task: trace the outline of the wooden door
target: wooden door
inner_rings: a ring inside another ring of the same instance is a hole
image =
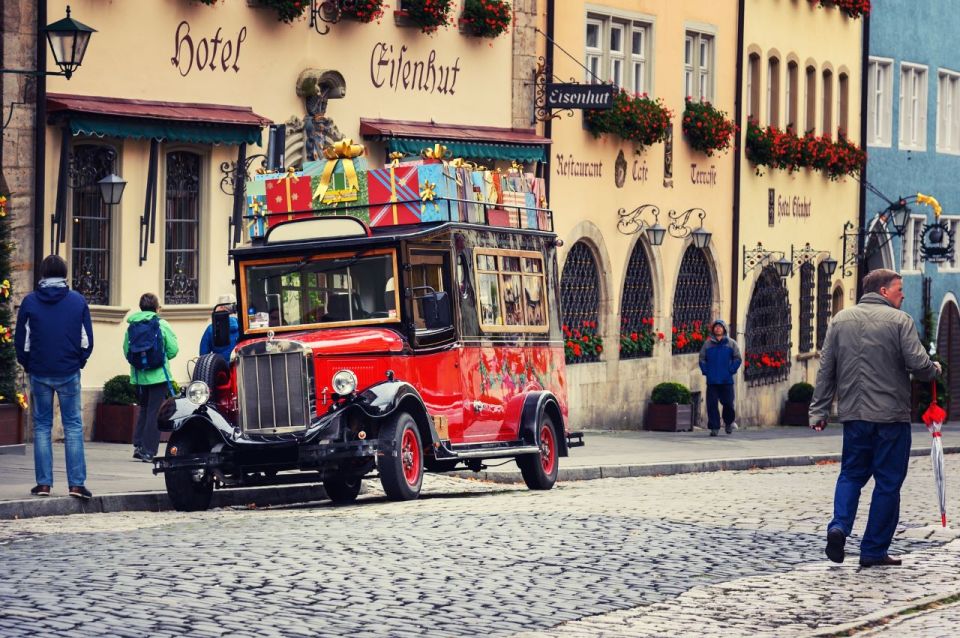
[[[950,418],[957,418],[960,414],[960,312],[955,304],[951,302],[943,307],[939,324],[937,338],[937,353],[947,361],[947,384],[950,397],[948,411]]]

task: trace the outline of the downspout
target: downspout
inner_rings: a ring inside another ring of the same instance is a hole
[[[735,110],[735,120],[737,124],[733,177],[734,181],[733,190],[731,262],[731,291],[730,332],[736,339],[737,333],[738,303],[739,286],[737,280],[739,275],[740,239],[740,217],[742,160],[744,151],[742,147],[743,133],[743,111],[742,100],[744,64],[744,46],[745,0],[739,0],[737,34],[737,46]]]
[[[46,123],[46,43],[43,39],[42,30],[47,22],[47,11],[46,0],[37,0],[37,8],[36,69],[37,73],[35,93],[36,99],[35,107],[34,174],[33,257],[33,278],[35,286],[39,279],[40,267],[43,257],[43,245],[45,217],[45,156],[46,146],[45,141]]]
[[[555,6],[555,0],[547,0],[546,15],[546,32],[547,38],[545,54],[545,64],[548,75],[547,80],[549,81],[552,74],[554,59],[553,45],[555,32],[555,25],[554,25],[556,13]],[[551,170],[550,157],[551,147],[546,153],[546,160],[544,163],[544,184],[548,203],[553,201],[551,194]],[[552,139],[552,118],[548,118],[544,124],[544,137],[548,139]]]
[[[860,143],[862,148],[866,148],[868,118],[863,114],[868,101],[869,48],[870,36],[870,21],[869,14],[865,14],[861,17],[863,21],[862,32],[861,90],[860,117]],[[866,219],[866,186],[868,177],[867,172],[868,160],[862,166],[859,184],[859,197],[858,228],[862,231],[858,233],[857,246],[857,259],[858,267],[856,271],[856,299],[858,302],[862,294],[862,278],[859,271],[860,257],[863,253],[863,242]]]

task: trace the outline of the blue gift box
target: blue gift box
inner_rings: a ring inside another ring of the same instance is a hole
[[[417,165],[418,179],[422,197],[424,191],[428,186],[432,187],[434,199],[422,202],[423,211],[421,218],[421,222],[459,221],[459,207],[455,201],[451,203],[448,199],[458,200],[458,174],[456,168],[438,164]]]

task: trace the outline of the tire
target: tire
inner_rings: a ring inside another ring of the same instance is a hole
[[[515,459],[520,469],[524,481],[529,489],[538,490],[550,490],[555,484],[557,479],[559,466],[558,447],[556,428],[550,416],[543,414],[540,418],[539,430],[537,434],[537,441],[541,453],[520,456]]]
[[[381,484],[388,498],[397,501],[413,500],[418,498],[421,489],[424,471],[423,450],[416,422],[411,415],[405,412],[399,412],[381,428],[379,438],[383,452],[382,456],[378,456],[379,471]],[[384,450],[392,445],[393,450],[389,451]]]
[[[344,505],[353,503],[357,498],[361,489],[362,477],[356,476],[347,478],[339,477],[328,479],[323,481],[323,486],[327,495],[332,502],[337,505]]]
[[[213,485],[213,479],[206,470],[200,471],[204,473],[199,480],[195,480],[197,471],[192,470],[164,471],[164,476],[167,493],[175,510],[184,512],[201,511],[208,510],[212,499]],[[168,455],[171,448],[175,448],[178,456],[207,452],[209,448],[201,438],[196,436],[175,437],[167,445]]]
[[[227,384],[230,378],[229,366],[222,356],[216,353],[208,353],[199,357],[193,371],[191,381],[202,381],[211,389],[211,396],[215,398],[217,386]]]

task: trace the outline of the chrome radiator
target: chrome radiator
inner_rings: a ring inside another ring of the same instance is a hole
[[[313,416],[314,402],[312,354],[300,344],[292,341],[271,341],[253,343],[238,349],[238,405],[242,430],[263,433],[273,433],[307,429]]]

